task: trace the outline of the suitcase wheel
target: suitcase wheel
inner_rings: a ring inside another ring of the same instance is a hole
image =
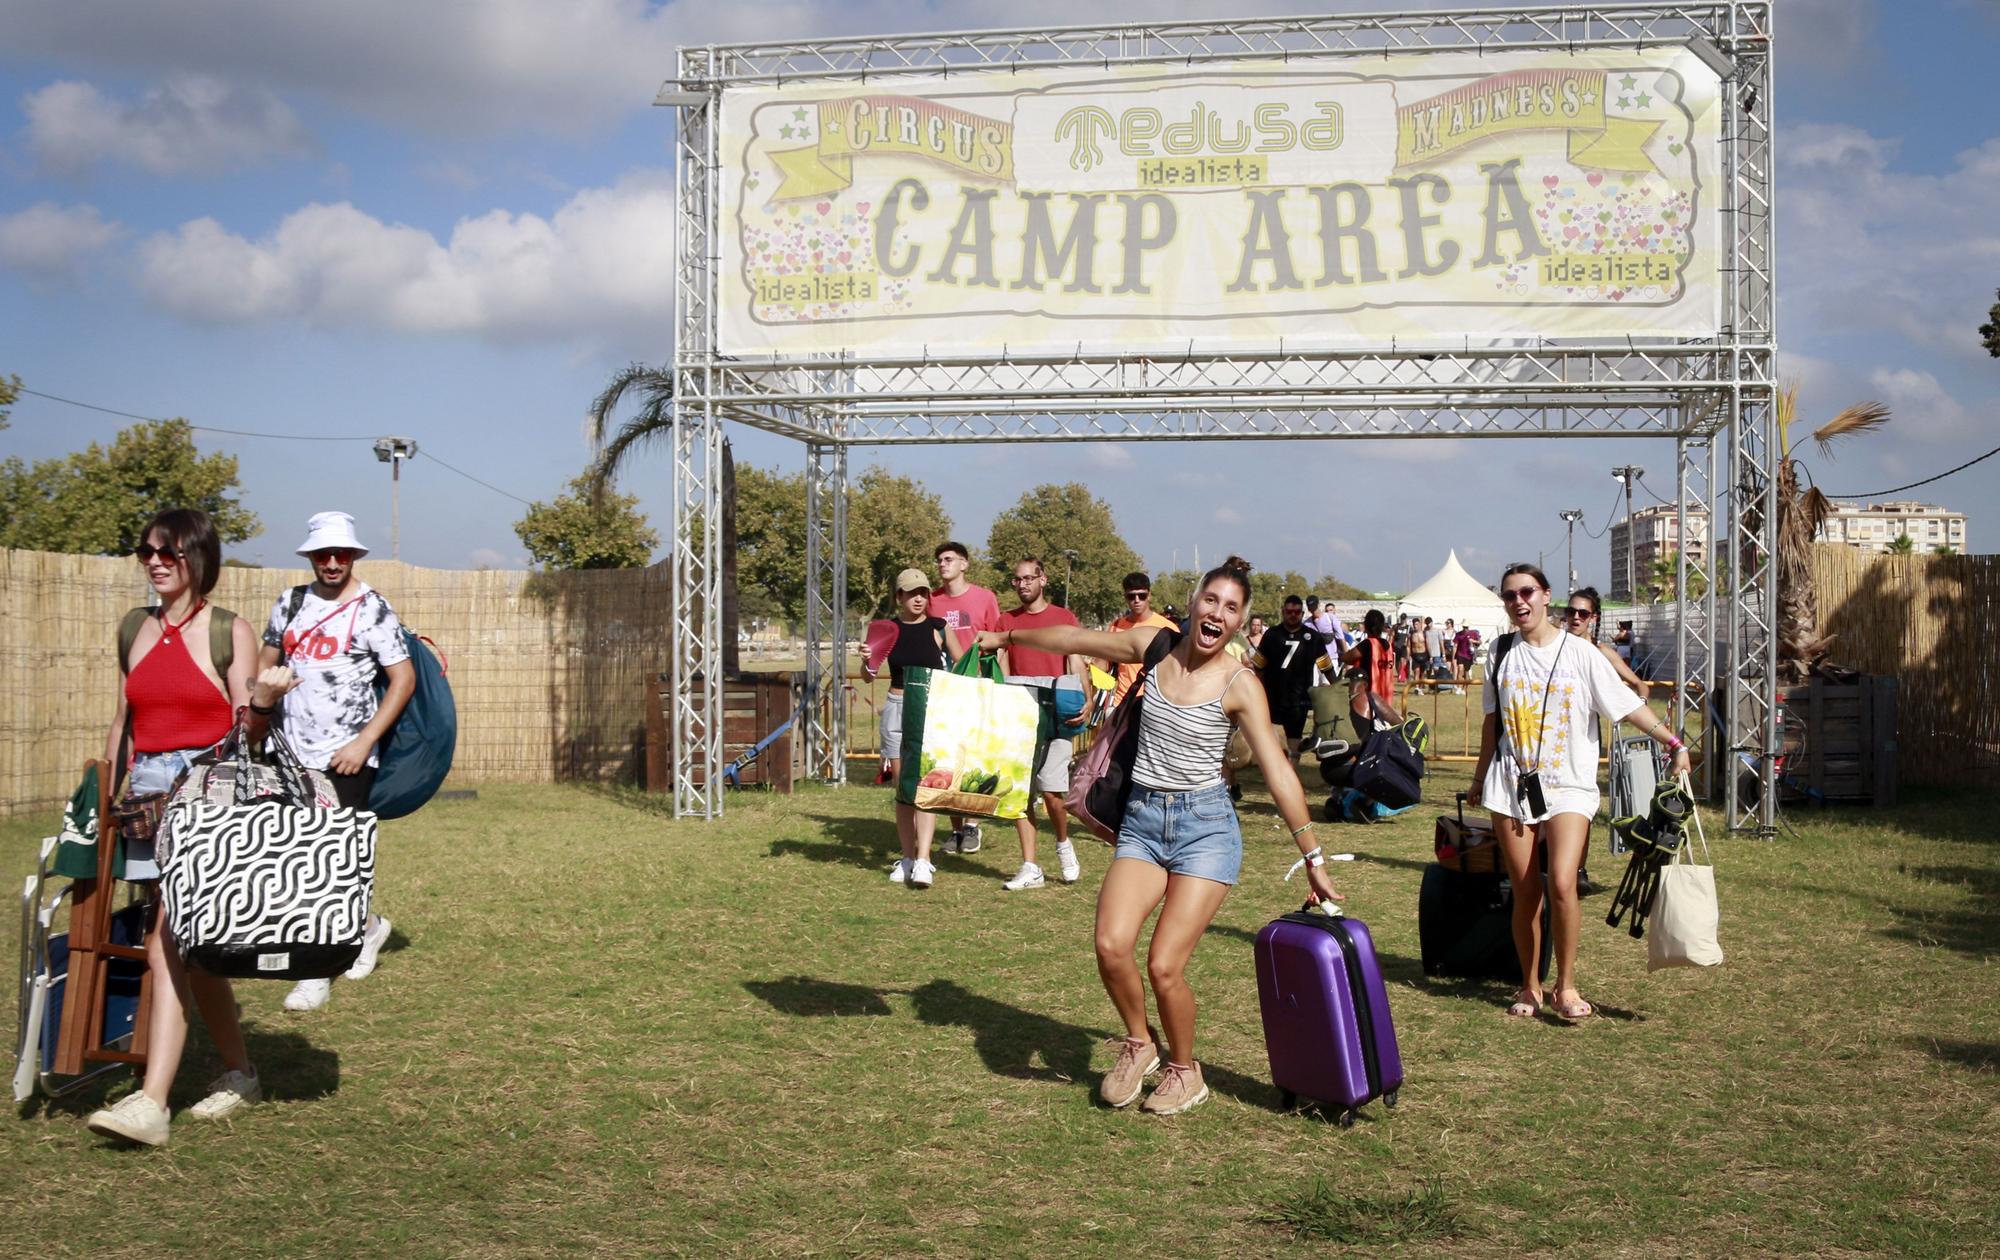
[[[1359,1109],[1350,1107],[1339,1111],[1335,1117],[1336,1122],[1340,1128],[1351,1128],[1355,1123]]]
[[[1393,1108],[1398,1105],[1399,1097],[1399,1090],[1392,1089],[1383,1096],[1384,1107]]]
[[[1288,1112],[1294,1110],[1297,1104],[1297,1096],[1294,1091],[1287,1089],[1280,1089],[1280,1096],[1281,1110]]]

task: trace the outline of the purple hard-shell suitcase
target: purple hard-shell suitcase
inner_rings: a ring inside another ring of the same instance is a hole
[[[1378,1097],[1393,1108],[1404,1075],[1387,998],[1371,936],[1365,924],[1353,919],[1303,911],[1286,914],[1266,925],[1255,940],[1255,954],[1260,1003],[1273,1080],[1288,1110],[1300,1096],[1340,1108],[1335,1117],[1343,1127],[1352,1124],[1361,1106]]]

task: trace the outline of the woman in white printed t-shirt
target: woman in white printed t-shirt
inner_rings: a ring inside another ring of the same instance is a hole
[[[1536,877],[1536,849],[1546,844],[1557,976],[1550,1010],[1565,1020],[1584,1018],[1594,1010],[1576,988],[1575,968],[1580,922],[1577,879],[1591,819],[1598,809],[1596,717],[1627,721],[1670,749],[1672,774],[1686,773],[1690,762],[1685,746],[1624,683],[1603,655],[1549,618],[1550,587],[1543,572],[1532,564],[1515,564],[1503,573],[1500,592],[1513,624],[1513,633],[1498,637],[1490,650],[1482,696],[1485,714],[1479,757],[1468,795],[1469,803],[1489,809],[1514,893],[1512,927],[1525,981],[1507,1013],[1531,1018],[1539,1014],[1544,1000],[1537,972],[1542,885]]]

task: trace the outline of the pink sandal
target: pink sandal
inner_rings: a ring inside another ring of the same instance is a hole
[[[1540,998],[1525,989],[1517,991],[1515,1000],[1507,1009],[1506,1013],[1511,1017],[1533,1019],[1540,1013]]]
[[[1565,1002],[1559,995],[1551,1006],[1552,1013],[1563,1020],[1572,1022],[1590,1017],[1594,1014],[1594,1007],[1578,993],[1572,1000]]]

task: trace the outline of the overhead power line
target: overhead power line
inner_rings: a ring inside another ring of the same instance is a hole
[[[244,430],[197,424],[189,421],[190,428],[198,432],[275,440],[326,442],[374,442],[377,435],[306,435]],[[19,393],[102,413],[149,423],[164,423],[163,418],[143,415],[47,393],[22,386]],[[480,486],[522,504],[532,506],[530,501],[496,486],[447,462],[427,448],[419,448],[418,457],[427,457],[447,470]]]
[[[1859,499],[1876,498],[1918,488],[1953,475],[2000,453],[2000,446],[1938,474],[1912,483],[1888,489],[1857,493],[1831,494],[1828,497],[1840,499]]]

